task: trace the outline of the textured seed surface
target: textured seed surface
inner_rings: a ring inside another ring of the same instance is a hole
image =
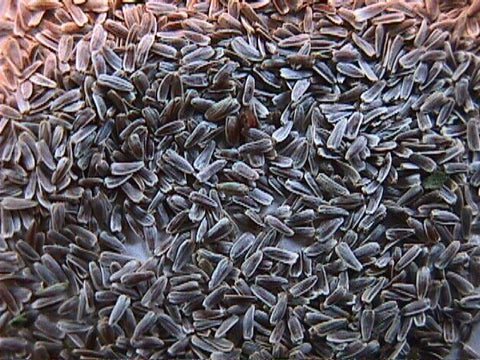
[[[453,348],[458,359],[480,358],[469,338],[480,308],[479,192],[480,182],[480,75],[478,53],[480,1],[322,1],[283,0],[261,1],[157,1],[133,2],[98,0],[0,1],[0,359],[8,359],[358,359],[447,359]]]

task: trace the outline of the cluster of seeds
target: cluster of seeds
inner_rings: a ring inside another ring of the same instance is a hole
[[[34,359],[276,359],[444,359],[457,344],[463,359],[480,357],[467,343],[480,309],[480,235],[479,208],[480,164],[479,93],[480,89],[479,20],[480,2],[427,0],[333,0],[319,3],[297,0],[148,1],[145,5],[124,5],[103,0],[29,0],[2,2],[0,88],[0,357]]]

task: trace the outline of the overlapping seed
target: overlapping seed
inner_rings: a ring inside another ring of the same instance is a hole
[[[326,4],[286,0],[251,2],[180,2],[148,1],[143,5],[112,3],[105,0],[63,1],[50,0],[1,3],[0,43],[0,357],[41,359],[192,358],[198,359],[331,358],[348,359],[445,358],[453,347],[460,347],[462,359],[479,357],[467,342],[480,308],[479,214],[480,158],[479,114],[478,1],[330,2]]]

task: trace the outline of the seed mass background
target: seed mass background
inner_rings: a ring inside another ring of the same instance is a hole
[[[31,0],[2,2],[0,78],[0,350],[2,358],[63,359],[93,359],[236,358],[443,359],[454,346],[460,346],[460,358],[480,358],[467,343],[480,306],[479,281],[480,262],[478,208],[480,177],[478,18],[480,1],[332,1],[313,4],[296,0],[154,2],[122,6],[101,0]]]

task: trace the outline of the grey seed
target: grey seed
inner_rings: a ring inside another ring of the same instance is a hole
[[[452,284],[457,290],[461,295],[467,295],[474,291],[474,285],[469,281],[462,276],[452,271],[448,271],[450,272],[447,272],[446,277],[450,284]]]
[[[164,160],[179,170],[187,174],[190,174],[194,172],[193,168],[188,161],[177,153],[170,149],[168,149],[165,153],[163,157]]]
[[[372,310],[367,309],[362,312],[362,313],[360,321],[360,327],[362,340],[366,342],[367,341],[371,338],[372,332],[374,327],[375,319],[375,312]]]
[[[300,321],[297,316],[292,313],[289,316],[287,324],[291,336],[290,336],[292,343],[297,344],[299,344],[304,338],[304,330],[302,325]]]
[[[31,209],[36,207],[38,203],[35,201],[30,200],[26,199],[9,197],[5,197],[0,201],[0,205],[3,209],[8,210],[24,210]]]
[[[193,164],[195,169],[200,170],[201,170],[206,167],[209,163],[215,149],[216,145],[214,141],[210,141],[205,147],[198,157],[196,159]]]
[[[443,93],[441,92],[434,92],[426,98],[420,108],[420,112],[426,113],[430,112],[439,108],[445,103],[445,98]]]
[[[143,7],[123,7],[110,13],[105,1],[78,1],[36,0],[12,8],[0,28],[17,36],[7,37],[1,49],[5,56],[0,111],[0,223],[0,309],[0,328],[16,327],[0,346],[7,356],[30,354],[36,359],[52,357],[100,358],[121,356],[192,358],[236,359],[242,353],[253,358],[408,358],[416,349],[411,339],[423,344],[422,355],[445,359],[452,345],[468,337],[480,302],[475,290],[479,260],[475,244],[478,231],[475,191],[480,183],[477,107],[473,94],[480,89],[475,52],[468,46],[477,31],[474,16],[480,8],[475,0],[458,19],[445,19],[453,6],[429,0],[422,7],[382,2],[356,2],[351,6],[302,5],[298,0],[243,2],[169,4],[151,1]],[[312,338],[306,342],[304,324]],[[33,38],[20,36],[32,29]]]
[[[252,254],[252,255],[245,259],[241,266],[241,272],[248,278],[252,276],[255,272],[260,264],[263,258],[263,252],[261,251],[257,251]]]
[[[170,316],[164,313],[161,313],[157,315],[158,319],[157,323],[163,328],[172,336],[178,339],[181,339],[185,337],[185,334],[180,325],[175,322]]]
[[[413,245],[397,262],[395,265],[395,269],[396,271],[400,271],[402,270],[415,260],[420,254],[422,252],[422,248],[418,245]]]
[[[380,253],[381,249],[379,243],[375,242],[368,242],[358,247],[353,251],[355,256],[358,258],[361,258],[372,257]]]
[[[288,302],[287,293],[283,292],[277,296],[277,302],[273,308],[269,320],[271,325],[275,324],[284,318],[285,313],[286,315],[287,306]]]
[[[399,58],[399,63],[403,68],[410,69],[416,66],[420,58],[423,53],[423,50],[419,48],[410,51],[404,55]]]
[[[217,173],[219,172],[226,166],[227,162],[226,160],[217,160],[207,166],[202,168],[197,175],[197,179],[201,182],[206,182],[213,176]]]
[[[142,336],[146,333],[153,327],[157,320],[157,318],[154,312],[152,311],[148,311],[138,323],[135,328],[132,338],[137,339],[141,336]]]
[[[208,80],[205,74],[194,74],[190,75],[183,75],[179,78],[181,78],[181,83],[187,86],[194,88],[202,88],[207,86],[208,84]]]
[[[255,236],[251,233],[246,232],[240,235],[235,241],[230,250],[230,256],[233,261],[235,261],[243,257],[254,243],[255,239]]]
[[[242,101],[242,105],[246,106],[250,103],[254,95],[255,89],[255,80],[253,76],[250,75],[246,78],[243,90]]]
[[[259,176],[258,172],[245,163],[241,161],[237,161],[239,162],[235,162],[232,166],[232,170],[238,174],[239,175],[247,179],[248,180],[254,181],[258,180],[260,176]]]
[[[211,208],[217,208],[218,206],[217,202],[204,193],[202,192],[191,192],[189,196],[189,200],[200,205]]]
[[[376,97],[375,94],[378,93],[380,87],[383,91],[384,87],[382,81],[379,81],[379,79],[375,72],[369,64],[365,61],[361,59],[358,62],[361,70],[363,71],[368,80],[369,80],[375,83],[374,84],[371,88],[374,94],[370,93],[367,97],[367,101],[363,100],[368,103],[369,97]]]
[[[318,62],[313,68],[314,71],[319,75],[326,81],[331,84],[335,84],[336,80],[335,76],[331,70],[328,66],[328,65],[322,62]]]
[[[229,259],[225,258],[224,257],[217,265],[217,266],[212,274],[211,279],[208,285],[210,291],[211,290],[212,290],[219,286],[221,282],[225,280],[225,278],[229,275],[233,268],[233,264]]]
[[[243,339],[246,340],[250,340],[253,338],[254,332],[254,321],[255,309],[255,305],[251,305],[246,312],[243,318]]]
[[[204,139],[208,133],[210,128],[206,122],[199,122],[199,123],[191,133],[185,141],[184,146],[187,150],[188,149],[196,145]]]
[[[221,219],[213,226],[213,227],[209,229],[204,238],[208,241],[214,241],[219,240],[227,236],[233,229],[232,230],[232,225],[229,219],[225,217]]]
[[[238,111],[240,106],[236,99],[228,97],[218,102],[213,104],[205,113],[205,117],[208,121],[217,122],[225,119],[229,115]]]
[[[378,80],[374,85],[370,87],[370,89],[365,92],[361,95],[361,99],[366,103],[370,103],[376,99],[382,92],[385,89],[386,85],[386,81],[384,80]]]
[[[478,294],[475,294],[467,296],[461,298],[459,302],[459,305],[466,309],[479,309],[480,307],[480,295]]]
[[[217,304],[223,300],[224,296],[230,289],[227,285],[221,285],[207,295],[204,300],[202,304],[206,309],[212,308],[217,305]]]
[[[361,297],[362,301],[363,301],[368,304],[372,302],[375,299],[386,284],[388,280],[383,277],[379,279],[372,285],[363,292]]]
[[[238,149],[241,154],[255,154],[264,153],[269,151],[272,150],[273,145],[271,140],[269,139],[262,139],[260,140],[254,141],[241,145]]]
[[[345,348],[344,355],[345,359],[355,358],[359,355],[364,356],[368,356],[377,352],[380,346],[378,341],[374,340],[370,342],[371,346],[370,347],[363,342],[359,340],[355,340],[347,344]]]
[[[258,188],[256,188],[251,191],[250,190],[249,196],[258,203],[262,205],[267,206],[271,205],[274,199],[274,197],[268,193]]]
[[[327,220],[326,220],[321,223],[322,226],[317,231],[317,235],[320,239],[324,241],[330,239],[337,231],[344,222],[344,218],[335,218]]]
[[[342,195],[348,195],[350,194],[349,190],[340,184],[339,184],[327,176],[326,174],[320,173],[317,177],[316,179],[320,187],[324,192],[332,194],[335,196]]]
[[[470,119],[467,124],[467,142],[468,146],[471,151],[479,151],[480,149],[480,138],[479,125],[478,121],[476,121],[472,119]]]
[[[138,171],[144,167],[144,165],[143,161],[137,161],[135,162],[115,162],[110,165],[110,168],[113,175],[128,175],[134,173]]]
[[[185,124],[183,120],[176,120],[167,123],[161,126],[155,131],[155,135],[158,136],[163,136],[170,135],[182,132],[185,128]]]
[[[251,286],[251,290],[253,294],[254,295],[262,302],[266,305],[269,306],[273,307],[276,303],[276,299],[275,295],[262,287],[258,285],[255,284]]]
[[[347,326],[348,322],[347,319],[343,318],[336,318],[319,323],[310,328],[310,332],[319,336],[325,336],[337,330],[339,330]]]
[[[411,316],[424,312],[430,308],[430,300],[428,299],[421,299],[412,302],[404,306],[401,311],[403,316]]]
[[[189,241],[187,240],[182,243],[179,247],[175,256],[175,258],[174,262],[172,266],[172,270],[175,272],[180,272],[183,267],[191,261],[191,257],[193,253],[195,248],[195,244],[193,241]]]
[[[331,149],[338,149],[340,146],[342,139],[345,134],[347,127],[348,122],[347,119],[342,119],[336,124],[327,141],[327,147]]]
[[[134,90],[134,86],[128,81],[117,76],[102,74],[101,74],[97,80],[99,85],[107,87],[115,90],[124,91],[132,91]]]
[[[288,236],[292,236],[294,235],[294,231],[290,228],[278,218],[271,215],[267,215],[265,218],[265,223],[267,224],[280,233],[285,235]]]
[[[354,341],[359,339],[360,338],[360,334],[358,332],[354,331],[342,330],[338,330],[327,335],[326,340],[331,343],[346,343]]]
[[[361,271],[363,268],[362,264],[359,261],[348,245],[348,244],[342,242],[336,246],[335,251],[339,258],[343,260],[347,266],[348,267],[356,271]]]
[[[415,154],[415,153],[410,156],[410,160],[424,170],[428,172],[433,172],[436,168],[436,163],[430,158],[420,154]]]
[[[284,320],[280,320],[282,321],[277,322],[270,335],[269,339],[269,343],[274,344],[276,344],[280,342],[282,338],[286,328],[286,324]]]
[[[245,41],[244,38],[240,37],[236,37],[230,43],[232,48],[237,54],[246,59],[255,62],[261,61],[262,60],[262,56],[258,50],[254,47]]]
[[[57,83],[54,81],[40,74],[37,73],[32,75],[29,79],[32,83],[41,86],[48,88],[53,88],[54,90],[57,86]],[[13,109],[8,112],[5,112],[8,110],[4,109],[2,113],[10,114],[10,117],[15,114],[12,111]],[[17,115],[20,116],[20,115],[21,114]]]
[[[298,254],[285,249],[280,248],[276,247],[266,247],[262,249],[264,255],[276,261],[287,264],[292,265],[296,262],[298,258]]]
[[[416,280],[416,284],[417,296],[420,298],[424,298],[426,297],[429,290],[430,285],[431,281],[431,273],[429,268],[425,266],[423,266],[417,271]]]
[[[9,311],[15,315],[19,313],[21,308],[18,306],[21,304],[17,304],[17,300],[16,299],[12,294],[10,290],[3,284],[0,284],[0,298],[4,304],[5,304]],[[51,303],[48,298],[47,300],[47,304],[54,303],[56,299],[54,298],[53,298]],[[34,304],[38,304],[38,300],[32,304],[32,308]],[[37,306],[33,308],[39,308],[41,307]]]
[[[275,142],[280,143],[286,140],[290,133],[293,127],[293,121],[287,121],[284,125],[275,130],[272,135],[272,138]]]
[[[320,205],[317,209],[318,214],[323,218],[324,217],[331,217],[348,216],[349,212],[346,210],[342,208],[334,206],[326,205]]]
[[[315,289],[319,294],[324,295],[329,295],[330,291],[329,283],[325,269],[326,268],[322,265],[321,265],[317,267],[317,275],[318,277]]]
[[[341,63],[337,63],[336,68],[338,72],[348,77],[355,78],[362,78],[365,76],[365,72],[360,68],[350,63],[349,63],[339,62]]]
[[[118,322],[124,314],[127,309],[130,305],[131,301],[129,297],[125,295],[120,295],[117,300],[110,314],[108,322],[110,326],[111,325],[118,323]]]
[[[283,47],[299,47],[305,43],[306,42],[310,40],[310,36],[307,34],[300,34],[298,35],[293,35],[279,41],[278,46]]]
[[[284,285],[288,284],[288,280],[284,277],[268,275],[258,275],[255,279],[255,283],[263,287],[269,288],[280,287]]]
[[[308,79],[312,74],[310,71],[294,70],[290,68],[283,68],[281,69],[280,70],[280,75],[283,79],[288,80],[297,80]]]
[[[386,4],[382,3],[373,3],[375,4],[368,5],[358,9],[354,11],[355,20],[358,22],[362,22],[370,19],[375,17],[381,13],[386,8]]]
[[[390,344],[394,343],[400,330],[401,326],[401,318],[398,314],[394,316],[393,320],[387,330],[384,336],[385,342]]]
[[[458,241],[453,241],[444,249],[435,262],[435,267],[439,269],[445,269],[453,259],[457,253],[460,248],[460,242]]]
[[[0,337],[0,348],[7,352],[13,352],[18,353],[24,351],[28,348],[28,341],[22,338],[18,337]]]
[[[222,338],[232,327],[236,325],[239,320],[239,318],[237,315],[233,315],[228,318],[222,322],[222,323],[218,328],[215,333],[215,338]]]
[[[76,88],[65,92],[59,96],[54,100],[50,102],[50,107],[49,105],[50,110],[57,110],[77,101],[80,100],[82,95],[80,89]]]
[[[397,335],[397,341],[404,341],[408,335],[412,326],[414,319],[413,317],[409,317],[409,318],[404,319]]]
[[[375,53],[375,50],[373,46],[366,40],[362,37],[356,34],[357,33],[352,33],[352,41],[356,44],[358,48],[364,52],[368,57],[373,57]]]
[[[313,276],[306,278],[303,280],[292,286],[289,290],[293,297],[297,298],[300,297],[310,291],[315,285],[317,281],[317,276]]]
[[[31,307],[36,310],[44,309],[53,306],[58,306],[59,303],[64,300],[65,296],[66,295],[61,295],[44,298],[40,298],[32,302]],[[12,311],[13,313],[17,313],[17,311]],[[1,298],[4,300],[5,302],[5,298]]]
[[[294,86],[291,93],[291,98],[292,102],[296,102],[305,94],[308,89],[310,85],[310,80],[308,79],[304,79],[297,81]]]
[[[90,56],[89,51],[89,46],[88,42],[84,40],[80,40],[77,44],[76,50],[75,61],[75,66],[76,70],[80,72],[84,72],[87,70],[89,63]]]

